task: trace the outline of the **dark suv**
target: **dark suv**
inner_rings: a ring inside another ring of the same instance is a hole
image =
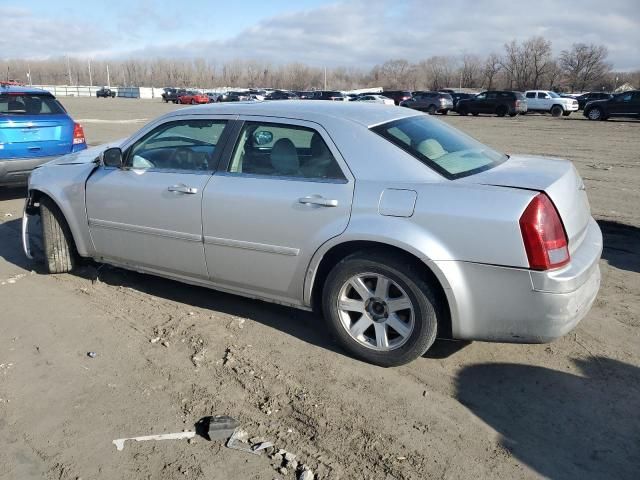
[[[612,97],[612,93],[600,92],[589,92],[579,96],[575,98],[578,102],[579,110],[583,110],[586,104],[591,101],[598,100],[604,100],[608,99]]]
[[[178,97],[183,95],[188,92],[184,89],[168,88],[164,88],[164,90],[162,94],[162,98],[165,103],[172,102],[178,104]]]
[[[311,95],[306,97],[306,99],[317,100],[326,100],[345,101],[347,100],[341,92],[337,91],[315,91],[311,93],[310,91]]]
[[[107,87],[103,86],[103,87],[96,91],[96,97],[99,98],[115,98],[116,96],[116,92]]]
[[[400,106],[411,108],[416,110],[428,112],[428,113],[433,115],[437,112],[446,115],[449,110],[453,109],[453,100],[450,94],[448,93],[429,91],[419,91],[413,93],[412,97],[404,101],[400,102]]]
[[[522,92],[506,91],[486,91],[468,99],[462,99],[458,101],[456,108],[460,115],[467,115],[470,113],[474,115],[482,114],[494,114],[501,117],[508,115],[513,117],[520,113],[525,113],[527,110],[527,104],[525,96]]]
[[[394,100],[395,105],[399,105],[402,102],[411,98],[412,96],[411,91],[406,91],[400,90],[398,91],[390,90],[388,91],[382,91],[381,95]]]
[[[611,117],[640,118],[640,91],[637,90],[633,91],[629,91],[613,95],[610,99],[598,100],[589,102],[585,105],[583,115],[590,120],[606,120]]]

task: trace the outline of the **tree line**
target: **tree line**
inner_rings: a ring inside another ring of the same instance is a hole
[[[611,64],[607,62],[608,52],[606,46],[578,43],[554,57],[550,40],[536,36],[520,42],[514,40],[505,44],[502,52],[489,54],[485,57],[468,53],[458,58],[435,56],[413,63],[405,59],[392,59],[368,69],[343,67],[321,68],[298,62],[277,65],[269,62],[247,59],[219,62],[203,58],[188,59],[168,58],[134,58],[123,60],[94,60],[69,57],[31,61],[15,59],[0,61],[0,66],[6,74],[0,76],[37,85],[92,85],[219,88],[224,87],[265,87],[296,90],[323,89],[349,90],[357,88],[382,87],[387,89],[436,90],[444,88],[497,89],[523,90],[532,89],[551,89],[562,91],[612,90],[626,82],[640,89],[640,70],[633,72],[614,72]]]

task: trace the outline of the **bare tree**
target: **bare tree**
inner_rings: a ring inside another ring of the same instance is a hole
[[[605,46],[589,45],[578,43],[572,45],[571,49],[562,51],[560,57],[560,64],[564,71],[570,87],[572,91],[583,91],[588,88],[601,81],[612,68],[606,61],[609,52]]]
[[[534,89],[540,88],[542,80],[549,72],[552,67],[552,55],[551,42],[546,40],[542,37],[538,36],[525,41],[522,46],[522,54],[527,57],[528,71],[525,72],[524,84],[520,86],[523,88],[530,87]]]
[[[501,71],[502,67],[500,58],[497,54],[491,53],[485,61],[483,69],[483,85],[489,90],[493,89],[494,85],[494,81],[497,75]]]
[[[481,83],[482,63],[477,55],[473,55],[465,54],[462,59],[462,65],[460,71],[460,82],[462,87],[477,87]]]
[[[386,86],[392,88],[399,88],[405,85],[410,71],[410,65],[408,61],[404,59],[388,60],[380,67],[380,77]]]

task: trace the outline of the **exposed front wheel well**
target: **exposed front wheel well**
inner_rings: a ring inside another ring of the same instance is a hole
[[[75,252],[77,252],[75,239],[70,229],[69,224],[60,207],[54,199],[45,193],[38,190],[34,189],[29,191],[25,212],[29,215],[40,215],[40,203],[45,198],[49,200],[58,210],[62,216],[62,218],[66,224],[66,228],[69,228],[70,238],[72,244],[71,246]]]
[[[322,312],[322,293],[328,275],[335,265],[348,256],[358,252],[372,252],[386,254],[402,258],[406,262],[417,266],[431,286],[438,297],[439,303],[442,307],[442,311],[438,313],[438,338],[452,338],[452,332],[451,315],[448,300],[441,284],[434,273],[424,262],[414,255],[400,248],[386,244],[372,241],[350,241],[335,246],[326,252],[317,268],[312,288],[311,299],[313,310],[317,312]]]

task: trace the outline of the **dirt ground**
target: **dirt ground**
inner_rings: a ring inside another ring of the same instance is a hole
[[[478,478],[636,479],[640,468],[640,121],[589,122],[577,114],[559,119],[539,115],[511,118],[447,116],[439,117],[501,151],[559,156],[572,160],[585,179],[593,210],[605,236],[602,289],[592,310],[573,333],[549,345],[470,344],[439,341],[425,357],[401,368],[383,369],[351,359],[329,340],[321,320],[312,314],[105,266],[89,265],[72,274],[51,276],[21,254],[19,234],[24,190],[0,190],[0,479],[294,479],[294,469],[279,473],[277,460],[225,448],[220,442],[175,440],[126,443],[123,451],[117,451],[111,441],[118,438],[183,431],[205,415],[227,414],[237,418],[251,437],[259,437],[293,453],[321,479],[441,479]],[[159,114],[179,107],[155,101],[67,98],[62,101],[84,128],[90,144],[125,137]]]

